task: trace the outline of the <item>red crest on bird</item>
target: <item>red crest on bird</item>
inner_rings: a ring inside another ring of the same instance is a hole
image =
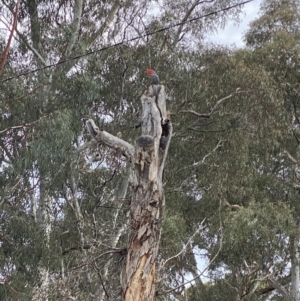
[[[155,74],[155,71],[153,69],[147,68],[146,71],[147,74],[150,75]]]

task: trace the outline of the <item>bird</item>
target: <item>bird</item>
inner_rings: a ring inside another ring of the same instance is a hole
[[[157,74],[153,69],[147,68],[146,71],[150,78],[150,85],[152,86],[153,94],[157,99],[160,89],[160,87],[155,86],[160,84],[160,82],[159,78]]]
[[[156,72],[152,69],[148,68],[147,70],[146,68],[146,72],[150,77],[150,84],[153,85],[159,85],[160,81],[159,82],[159,78]]]

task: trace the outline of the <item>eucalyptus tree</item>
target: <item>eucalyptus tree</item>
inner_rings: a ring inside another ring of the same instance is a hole
[[[287,194],[287,204],[294,212],[294,224],[298,229],[297,231],[289,236],[289,254],[288,259],[291,265],[290,274],[290,287],[286,288],[286,292],[279,291],[284,297],[291,297],[295,299],[299,296],[300,272],[298,247],[300,238],[299,233],[299,209],[297,192],[299,179],[298,174],[299,164],[298,160],[299,156],[299,86],[299,60],[300,50],[299,46],[300,36],[299,26],[300,18],[300,6],[298,1],[270,1],[263,1],[262,8],[262,16],[252,23],[246,37],[247,44],[253,51],[253,59],[263,66],[272,77],[277,86],[277,89],[281,91],[285,109],[289,118],[289,123],[284,136],[280,144],[280,151],[286,154],[293,166],[285,167],[291,169],[294,173],[294,178],[286,182],[287,187],[294,186],[295,192]],[[280,276],[277,281],[282,281]]]
[[[210,284],[199,284],[196,289],[207,290],[207,301],[221,293],[220,288],[227,291],[225,295],[232,295],[232,300],[255,299],[262,284],[267,282],[272,275],[271,271],[277,263],[286,267],[287,237],[295,228],[290,226],[292,219],[291,210],[284,202],[287,192],[294,193],[291,186],[289,191],[286,182],[294,176],[291,172],[285,172],[283,179],[277,176],[286,170],[282,166],[282,159],[289,166],[289,160],[285,157],[273,159],[278,149],[278,142],[285,137],[288,123],[288,116],[285,111],[282,97],[273,80],[263,67],[251,60],[251,53],[246,50],[209,49],[203,51],[201,56],[191,53],[189,60],[190,70],[184,75],[191,78],[191,86],[186,87],[186,100],[172,118],[174,126],[177,125],[179,130],[175,131],[172,140],[176,148],[171,147],[167,172],[171,175],[166,184],[167,214],[165,221],[169,225],[170,233],[177,235],[186,242],[187,233],[195,232],[201,224],[200,234],[194,236],[184,254],[180,254],[178,261],[169,262],[170,266],[166,266],[174,277],[171,281],[179,281],[179,270],[183,278],[186,272],[201,276],[191,257],[199,253],[203,256],[196,256],[210,263],[205,274],[213,282]],[[168,253],[179,253],[180,249],[169,248],[166,236],[162,243],[162,250]],[[200,83],[196,86],[193,81]]]
[[[212,227],[207,228],[205,240],[207,252],[212,259],[217,252],[219,256],[211,263],[207,276],[211,277],[209,282],[188,290],[191,299],[196,298],[207,300],[220,300],[220,295],[233,300],[297,300],[299,292],[299,255],[298,251],[299,237],[298,151],[299,73],[299,1],[277,1],[267,0],[262,3],[260,17],[251,24],[245,38],[248,47],[243,50],[234,51],[227,60],[218,66],[219,70],[224,66],[223,77],[219,79],[218,86],[224,88],[220,82],[225,80],[236,81],[237,85],[244,79],[248,92],[248,97],[238,99],[224,116],[229,116],[236,111],[240,111],[239,118],[231,119],[230,128],[235,129],[226,141],[210,165],[209,172],[214,171],[211,167],[215,166],[216,171],[214,180],[209,187],[209,191],[202,195],[203,209],[209,212],[218,208],[217,202],[226,206],[220,211],[219,216],[210,214],[211,222],[215,216],[215,229],[211,232]],[[223,226],[222,231],[216,232],[221,220]],[[222,249],[216,246],[216,241],[222,241]],[[241,74],[237,79],[233,75],[237,72]],[[226,131],[222,130],[220,135],[224,138]],[[232,69],[227,66],[233,61]],[[253,78],[247,82],[251,73]]]

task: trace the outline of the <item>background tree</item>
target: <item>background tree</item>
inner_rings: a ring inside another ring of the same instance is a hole
[[[239,144],[233,144],[230,151],[234,160],[224,174],[220,168],[218,172],[223,178],[218,196],[231,212],[223,217],[223,246],[217,258],[211,267],[210,276],[214,281],[204,286],[189,290],[191,301],[195,293],[205,300],[211,300],[222,293],[234,295],[237,300],[296,300],[298,296],[299,284],[298,240],[299,236],[297,176],[298,166],[298,127],[298,60],[299,54],[297,25],[299,21],[299,4],[295,1],[264,1],[262,5],[262,16],[252,23],[246,37],[248,50],[236,51],[231,57],[235,58],[240,69],[250,68],[257,71],[256,79],[260,79],[269,96],[258,97],[256,102],[253,96],[250,105],[245,112],[246,119],[239,118],[235,125],[240,127],[244,120],[243,135],[239,137]],[[261,86],[256,82],[254,86],[256,91]],[[230,160],[226,156],[226,163],[221,166],[226,166]],[[249,118],[253,111],[255,118]],[[242,140],[246,142],[244,147],[240,148],[243,144]],[[229,185],[224,187],[226,181]]]

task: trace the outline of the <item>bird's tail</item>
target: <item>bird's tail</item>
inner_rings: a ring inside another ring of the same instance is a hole
[[[158,97],[159,93],[161,89],[160,85],[152,85],[153,96]]]

